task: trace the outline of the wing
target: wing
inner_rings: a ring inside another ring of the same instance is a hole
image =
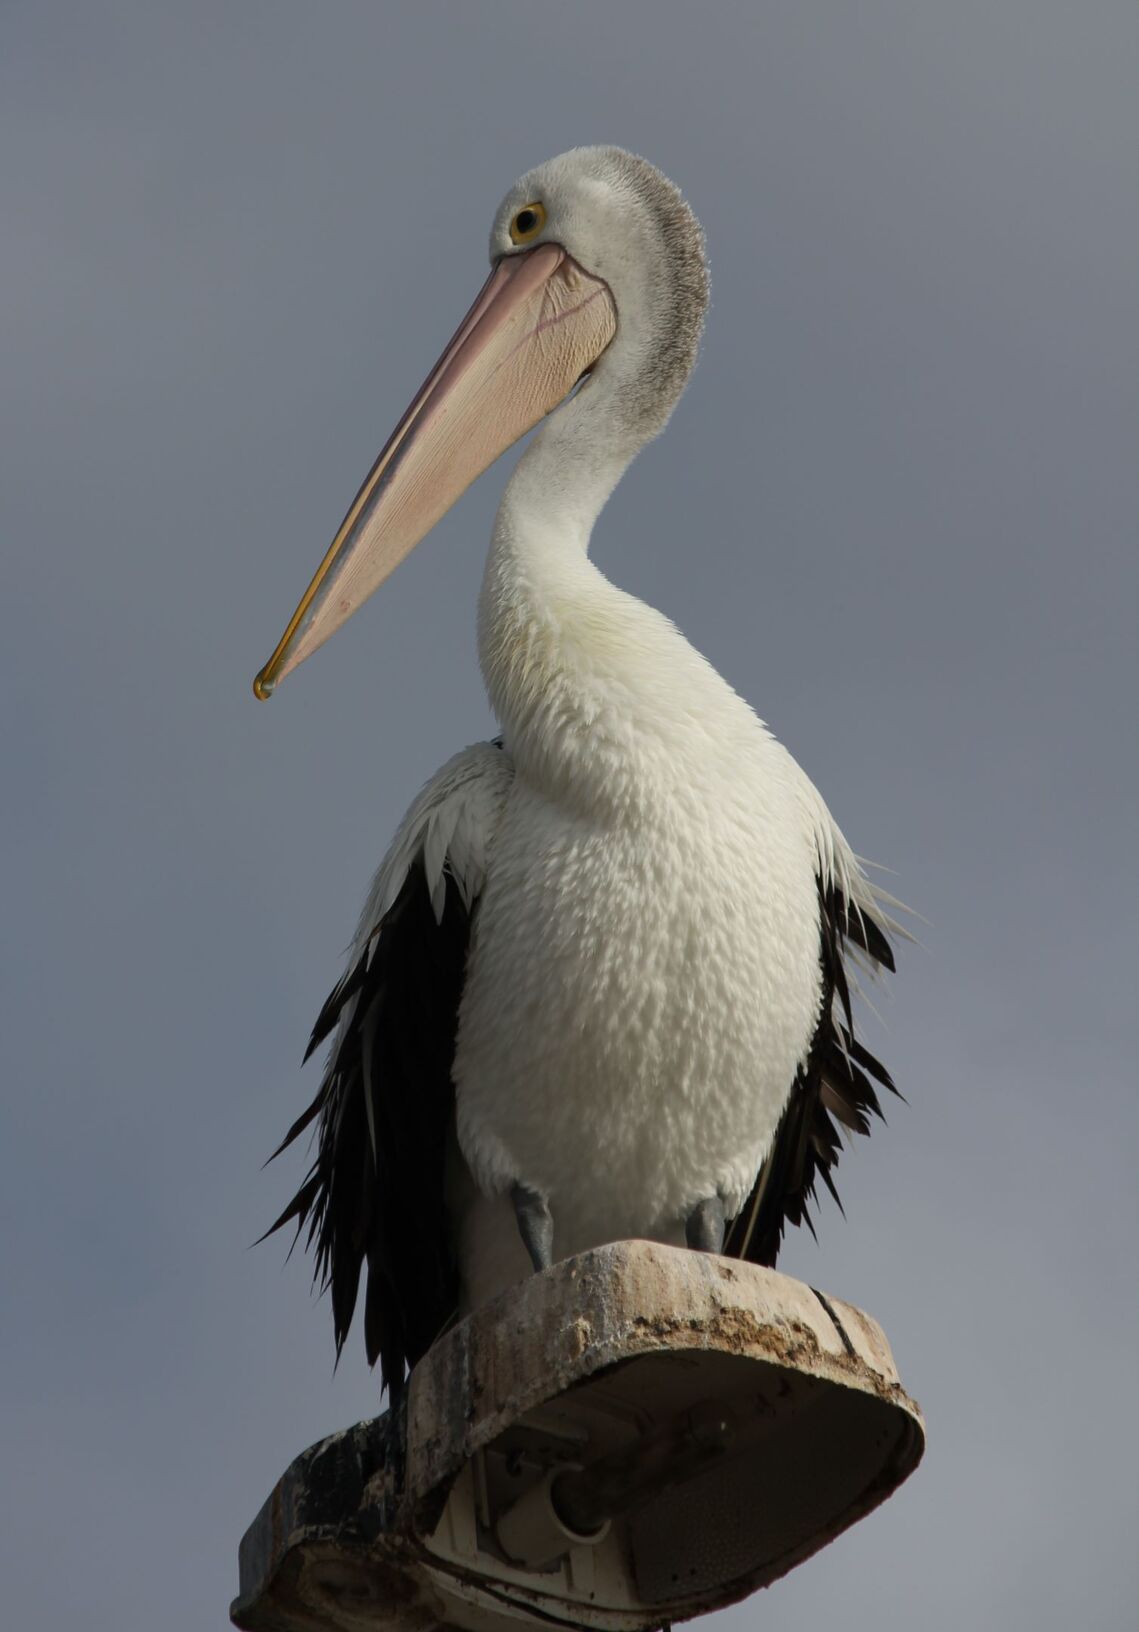
[[[724,1252],[774,1268],[786,1222],[814,1229],[809,1210],[820,1178],[842,1211],[833,1175],[841,1151],[843,1130],[868,1135],[872,1116],[883,1117],[877,1088],[898,1092],[886,1068],[855,1038],[848,962],[855,962],[873,976],[896,967],[890,937],[910,937],[887,913],[894,900],[871,885],[813,789],[819,862],[817,876],[820,941],[821,999],[818,1023],[805,1061],[799,1070],[772,1145],[747,1202],[727,1233]]]
[[[274,1157],[317,1122],[317,1157],[295,1197],[267,1234],[293,1221],[315,1255],[315,1279],[330,1290],[338,1358],[356,1309],[361,1271],[367,1266],[364,1324],[368,1363],[378,1360],[393,1403],[401,1392],[405,1374],[449,1321],[457,1304],[457,1275],[444,1200],[445,1157],[455,1110],[451,1071],[471,920],[485,880],[489,851],[513,775],[513,762],[499,744],[483,742],[458,754],[427,784],[405,818],[371,887],[345,973],[318,1015],[305,1058],[336,1031],[318,1095],[288,1131]]]

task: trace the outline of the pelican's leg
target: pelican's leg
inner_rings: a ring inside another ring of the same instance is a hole
[[[525,1185],[517,1182],[513,1187],[511,1196],[521,1237],[531,1259],[535,1271],[540,1271],[550,1267],[553,1261],[553,1221],[548,1199]]]
[[[722,1250],[725,1232],[725,1210],[722,1198],[717,1195],[698,1202],[687,1218],[685,1227],[687,1245],[690,1249],[718,1254]]]

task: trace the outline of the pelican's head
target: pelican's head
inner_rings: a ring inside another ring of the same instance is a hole
[[[269,697],[278,682],[334,633],[497,457],[561,404],[585,376],[592,376],[584,390],[617,406],[612,425],[630,438],[630,452],[663,427],[694,364],[709,294],[702,230],[675,186],[647,162],[612,146],[574,149],[529,172],[514,185],[496,212],[490,238],[491,273],[477,299],[380,454],[271,658],[253,682],[257,697]]]
[[[546,244],[558,244],[575,263],[606,286],[617,314],[617,331],[593,371],[597,381],[621,393],[630,430],[641,440],[663,428],[695,362],[708,301],[708,276],[702,229],[677,187],[647,161],[610,145],[573,149],[522,176],[499,206],[490,237],[490,261]]]

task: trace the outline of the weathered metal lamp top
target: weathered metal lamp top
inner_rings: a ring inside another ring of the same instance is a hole
[[[783,1275],[735,1260],[642,1242],[623,1242],[565,1260],[478,1310],[440,1340],[412,1374],[406,1414],[359,1424],[302,1454],[283,1476],[241,1544],[240,1591],[230,1615],[246,1632],[348,1632],[458,1626],[477,1632],[549,1624],[636,1632],[721,1607],[779,1578],[886,1499],[916,1467],[925,1444],[921,1415],[900,1384],[884,1333],[867,1315]]]

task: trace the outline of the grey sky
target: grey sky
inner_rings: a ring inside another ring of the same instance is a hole
[[[0,1560],[8,1625],[190,1632],[224,1624],[240,1533],[293,1453],[377,1404],[358,1342],[331,1377],[331,1318],[277,1244],[245,1250],[294,1186],[298,1162],[261,1174],[258,1164],[314,1088],[297,1070],[309,1023],[335,975],[369,874],[421,779],[490,724],[474,663],[473,600],[505,465],[487,475],[348,630],[261,708],[248,690],[380,443],[481,282],[491,211],[519,171],[577,142],[614,141],[643,152],[683,185],[709,233],[715,296],[703,361],[668,433],[631,470],[601,522],[594,555],[616,581],[663,607],[764,715],[819,784],[857,850],[896,869],[896,890],[930,921],[870,1036],[910,1100],[842,1163],[847,1220],[823,1206],[819,1244],[793,1239],[782,1266],[874,1312],[929,1420],[927,1463],[899,1497],[808,1566],[720,1624],[802,1629],[841,1609],[845,1629],[1126,1628],[1136,1617],[1137,1116],[1133,1031],[1136,529],[1139,513],[1139,13],[1132,2],[750,5],[26,4],[8,0],[0,19],[0,449],[8,621],[0,656],[5,724],[4,1128],[0,1144],[5,1509]]]

